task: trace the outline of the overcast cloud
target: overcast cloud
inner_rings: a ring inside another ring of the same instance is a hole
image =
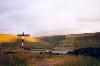
[[[0,33],[19,33],[23,32],[32,34],[33,35],[46,35],[63,34],[77,33],[92,32],[99,32],[100,30],[100,0],[0,0]]]

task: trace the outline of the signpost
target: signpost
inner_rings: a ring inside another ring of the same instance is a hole
[[[21,45],[23,48],[24,44],[24,37],[27,36],[31,36],[28,34],[24,34],[24,32],[21,34],[17,34],[17,36],[21,37]]]

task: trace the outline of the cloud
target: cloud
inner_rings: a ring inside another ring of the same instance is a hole
[[[61,34],[77,33],[90,32],[95,32],[100,31],[100,22],[99,24],[100,20],[99,18],[100,14],[100,1],[98,0],[0,0],[0,26],[3,28],[0,28],[0,33],[20,33],[24,31],[25,33],[29,33],[33,35],[41,35],[48,34],[46,35]]]

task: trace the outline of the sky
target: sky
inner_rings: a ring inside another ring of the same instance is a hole
[[[15,34],[24,32],[36,36],[51,35],[70,34],[75,33],[73,34],[80,33],[85,33],[96,32],[100,32],[100,0],[0,0],[0,33],[8,33]]]

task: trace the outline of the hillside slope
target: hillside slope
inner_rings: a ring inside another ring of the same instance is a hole
[[[17,35],[9,34],[0,34],[0,43],[12,43],[17,42],[18,38],[18,36]]]
[[[54,45],[52,46],[58,49],[64,48],[65,49],[76,49],[90,47],[100,47],[100,32],[96,32],[98,33],[91,33],[77,34],[63,35],[56,35],[52,36],[40,37],[41,40],[48,42],[52,45]]]
[[[0,43],[10,43],[14,42],[12,43],[16,42],[21,41],[21,37],[18,36],[13,34],[0,34]],[[26,36],[25,38],[24,36],[24,42],[40,42],[40,40],[39,39],[34,37],[30,37]]]
[[[72,42],[76,48],[80,48],[93,47],[100,47],[100,33],[98,32],[96,33],[89,33],[79,34],[75,34],[66,36],[68,40],[69,38],[70,42],[71,40]]]
[[[20,47],[23,45],[21,45],[22,43],[21,37],[13,34],[0,34],[0,45],[1,43],[0,47],[5,48],[14,48],[17,47],[15,48]],[[25,36],[23,42],[24,42],[24,46],[25,48],[34,49],[51,49],[52,47],[48,42],[44,41],[43,41],[40,39],[36,37],[29,36]]]

